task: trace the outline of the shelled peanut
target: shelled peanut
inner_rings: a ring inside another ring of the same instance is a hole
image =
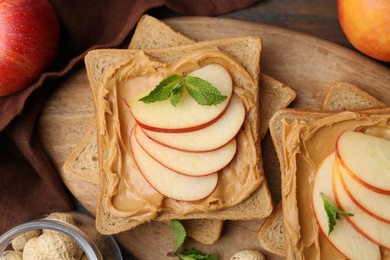
[[[229,259],[232,260],[265,260],[265,256],[260,252],[255,250],[244,250],[237,252]]]

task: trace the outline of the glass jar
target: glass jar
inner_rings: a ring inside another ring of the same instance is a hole
[[[93,260],[99,260],[103,259],[108,260],[122,260],[122,256],[119,248],[115,240],[112,236],[106,236],[99,234],[95,227],[94,219],[86,215],[79,212],[65,212],[72,216],[74,224],[70,224],[62,221],[44,218],[30,221],[19,225],[9,230],[0,237],[0,256],[4,251],[12,249],[11,244],[12,240],[28,231],[35,230],[53,230],[68,236],[79,245],[88,259]]]

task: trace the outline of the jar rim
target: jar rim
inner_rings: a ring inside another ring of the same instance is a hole
[[[37,220],[33,220],[19,225],[9,230],[3,234],[0,238],[0,252],[4,251],[14,238],[27,231],[39,229],[49,229],[61,232],[71,237],[82,248],[88,259],[93,260],[102,260],[103,258],[98,248],[88,236],[81,230],[76,227],[68,223],[56,220],[48,219],[41,219]]]

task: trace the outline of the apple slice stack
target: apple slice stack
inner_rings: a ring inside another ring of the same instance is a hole
[[[228,71],[219,64],[210,64],[192,72],[189,75],[201,78],[209,82],[228,98],[220,104],[209,106],[201,106],[185,91],[176,107],[172,106],[168,100],[148,104],[138,101],[129,103],[129,107],[136,122],[130,134],[130,146],[136,164],[144,177],[153,188],[165,196],[174,199],[184,201],[195,201],[205,198],[213,192],[218,183],[218,171],[227,166],[236,154],[237,144],[235,138],[245,120],[245,110],[243,102],[233,91],[233,81]]]
[[[313,187],[313,207],[316,218],[321,230],[327,235],[329,230],[327,216],[324,209],[324,203],[319,194],[323,192],[329,200],[333,201],[340,210],[354,214],[351,216],[343,216],[338,220],[333,232],[327,237],[336,248],[347,257],[353,259],[381,259],[380,247],[390,249],[390,141],[358,132],[346,131],[338,138],[335,151],[324,161],[317,172]]]

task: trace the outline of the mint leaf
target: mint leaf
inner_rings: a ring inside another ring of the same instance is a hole
[[[212,254],[205,254],[198,250],[194,249],[185,249],[187,250],[183,250],[183,252],[179,254],[179,260],[218,260],[218,257]]]
[[[220,91],[207,81],[197,77],[174,74],[162,80],[148,95],[141,98],[138,100],[147,103],[152,103],[169,99],[171,104],[176,107],[183,93],[184,86],[191,96],[195,99],[198,104],[211,106],[212,105],[216,105],[222,102],[227,99],[227,96],[221,94]]]
[[[203,105],[215,105],[220,103],[227,99],[227,96],[222,95],[219,90],[212,85],[212,84],[207,81],[197,77],[187,76],[184,79],[184,85],[191,96],[196,100],[198,104]]]
[[[172,90],[171,92],[170,101],[172,105],[176,107],[177,104],[181,97],[183,93],[183,84],[177,84]]]
[[[329,225],[328,235],[328,237],[333,230],[334,230],[334,226],[336,225],[336,219],[340,219],[340,215],[338,214],[341,214],[349,216],[354,216],[354,214],[345,212],[337,208],[321,191],[320,195],[323,200],[324,204],[324,208],[328,218],[328,227]]]
[[[180,222],[176,220],[172,220],[170,223],[170,228],[173,234],[176,244],[176,248],[174,252],[171,252],[166,255],[171,256],[176,256],[181,260],[218,260],[218,257],[212,254],[205,254],[198,250],[194,249],[189,249],[181,250],[181,248],[186,238],[186,232],[184,227]]]
[[[183,244],[185,240],[186,236],[186,232],[183,225],[178,221],[176,220],[172,220],[170,223],[170,228],[173,234],[176,244],[176,248],[174,254],[177,255],[180,248]]]
[[[138,100],[141,101],[145,103],[152,103],[154,102],[166,100],[170,98],[172,94],[172,90],[175,88],[180,88],[180,85],[182,88],[182,78],[180,75],[174,74],[164,79],[146,96],[145,96]]]

